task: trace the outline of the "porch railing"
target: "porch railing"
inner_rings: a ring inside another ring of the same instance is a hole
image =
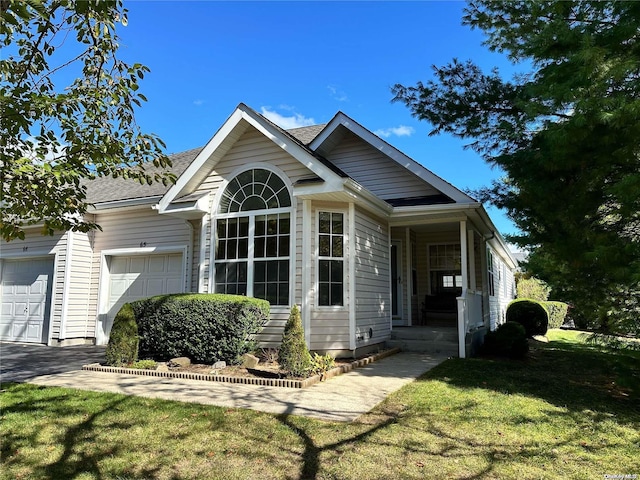
[[[465,289],[460,297],[457,297],[458,321],[458,330],[459,358],[466,358],[466,334],[471,331],[475,330],[483,325],[482,296],[482,292],[473,290]]]

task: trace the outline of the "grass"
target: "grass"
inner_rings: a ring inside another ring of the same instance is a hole
[[[602,478],[606,475],[640,475],[640,352],[609,350],[585,343],[577,332],[551,331],[549,343],[533,342],[529,358],[523,362],[494,359],[450,359],[392,396],[358,421],[349,424],[324,422],[301,417],[272,415],[249,411],[20,384],[4,384],[1,396],[2,412],[0,422],[1,453],[0,478],[5,479],[156,479],[323,479],[458,478],[470,479],[549,478]]]

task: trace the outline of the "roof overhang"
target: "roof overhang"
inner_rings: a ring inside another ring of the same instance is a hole
[[[197,156],[190,165],[158,203],[157,208],[160,213],[165,213],[170,207],[171,203],[180,197],[192,193],[206,178],[216,165],[249,127],[253,127],[278,146],[292,156],[326,183],[328,188],[339,190],[343,179],[315,157],[313,153],[287,135],[284,131],[244,104],[240,104],[232,114]]]

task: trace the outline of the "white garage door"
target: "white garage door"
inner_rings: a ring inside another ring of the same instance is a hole
[[[175,293],[182,293],[184,289],[184,275],[182,261],[182,254],[155,254],[151,255],[121,256],[111,256],[108,266],[109,270],[108,293],[108,310],[102,326],[102,332],[98,332],[97,343],[106,343],[114,317],[124,304],[140,299],[162,294]]]
[[[48,339],[48,326],[51,304],[54,264],[51,258],[23,260],[4,260],[2,266],[2,277],[0,287],[1,306],[0,323],[0,339],[33,343],[46,343]]]

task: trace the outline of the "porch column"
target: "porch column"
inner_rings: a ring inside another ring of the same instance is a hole
[[[458,310],[458,342],[459,358],[466,358],[466,323],[465,318],[467,314],[466,309],[468,306],[466,300],[469,281],[467,269],[468,265],[467,231],[466,220],[462,220],[460,223],[460,238],[462,285],[462,290],[461,297],[457,300]]]
[[[469,287],[473,292],[477,291],[476,272],[474,232],[472,229],[467,232],[468,238],[468,248],[469,256],[468,254],[469,262]]]
[[[305,198],[302,203],[302,208],[303,212],[302,217],[303,224],[302,239],[302,300],[301,310],[303,326],[305,336],[305,340],[308,347],[310,344],[311,322],[311,310],[310,306],[311,298],[311,284],[312,254],[311,247],[312,217],[311,201]]]

